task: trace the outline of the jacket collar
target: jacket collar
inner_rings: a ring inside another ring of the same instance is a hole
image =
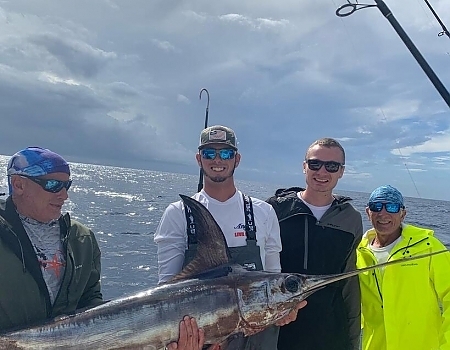
[[[395,248],[396,250],[412,246],[420,241],[425,240],[434,235],[434,231],[429,229],[421,228],[409,224],[401,223],[402,227],[401,236],[402,238]],[[376,232],[374,228],[370,228],[372,229],[367,230],[363,236],[360,246],[364,247],[368,247],[373,239],[375,238]]]

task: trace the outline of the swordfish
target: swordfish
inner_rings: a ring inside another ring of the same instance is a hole
[[[285,316],[300,302],[316,291],[332,283],[378,267],[441,253],[447,250],[372,266],[362,269],[335,275],[306,275],[290,273],[275,273],[248,271],[237,265],[230,265],[229,260],[230,255],[223,233],[208,210],[200,203],[189,197],[180,195],[185,205],[189,206],[195,219],[198,243],[196,256],[183,270],[168,283],[130,296],[114,300],[94,308],[73,315],[61,316],[49,322],[28,328],[8,332],[0,335],[0,349],[146,349],[155,350],[162,349],[169,343],[178,339],[178,325],[183,316],[188,315],[196,318],[198,325],[204,329],[206,344],[221,343],[226,347],[228,337],[241,333],[248,335],[272,325]]]

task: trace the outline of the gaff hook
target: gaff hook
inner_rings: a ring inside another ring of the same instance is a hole
[[[207,95],[207,103],[205,115],[205,121],[204,128],[207,128],[208,122],[209,106],[210,100],[210,96],[208,90],[206,88],[202,88],[199,95],[199,99],[201,100],[203,90],[204,91],[205,91]]]
[[[202,88],[199,95],[199,99],[201,100],[203,90],[204,91],[205,91],[207,95],[207,103],[205,115],[205,119],[204,128],[206,129],[208,126],[209,105],[210,100],[210,96],[208,91],[206,88]],[[202,168],[200,168],[199,179],[197,190],[197,192],[200,192],[202,190],[203,186],[203,173]]]

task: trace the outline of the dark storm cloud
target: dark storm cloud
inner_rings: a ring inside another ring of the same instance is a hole
[[[194,157],[205,114],[206,99],[199,100],[199,89],[206,87],[210,93],[209,124],[224,124],[235,128],[243,156],[237,175],[248,178],[302,184],[301,162],[306,148],[313,140],[325,136],[338,137],[348,152],[348,164],[342,184],[350,189],[369,191],[381,181],[405,182],[405,161],[421,174],[418,183],[427,188],[430,195],[440,194],[427,180],[433,166],[442,166],[450,151],[449,110],[388,22],[376,8],[368,9],[344,18],[335,17],[336,4],[325,0],[305,2],[292,1],[237,1],[215,2],[198,0],[180,1],[109,0],[89,1],[50,0],[43,2],[16,0],[1,2],[0,10],[0,111],[5,132],[0,142],[0,153],[10,154],[30,144],[41,145],[52,148],[75,160],[138,167],[198,170]],[[392,10],[445,84],[450,85],[449,54],[420,4],[400,5],[392,2]],[[436,9],[446,8],[444,0],[436,0]],[[450,21],[446,11],[440,11],[444,21]]]
[[[106,52],[97,48],[96,49],[83,42],[73,40],[69,41],[51,34],[43,34],[30,38],[31,42],[43,47],[51,54],[72,73],[76,75],[80,75],[87,78],[91,78],[97,75],[100,69],[102,69],[107,62],[116,58],[116,54],[111,52]]]

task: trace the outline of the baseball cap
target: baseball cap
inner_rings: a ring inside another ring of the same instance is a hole
[[[381,202],[394,203],[404,206],[403,196],[402,195],[397,189],[390,185],[385,185],[377,188],[372,192],[369,198],[369,203]]]
[[[232,129],[224,126],[219,125],[215,125],[207,128],[202,131],[200,135],[200,143],[198,149],[202,149],[209,144],[225,144],[236,150],[237,150],[237,143],[235,133]]]

